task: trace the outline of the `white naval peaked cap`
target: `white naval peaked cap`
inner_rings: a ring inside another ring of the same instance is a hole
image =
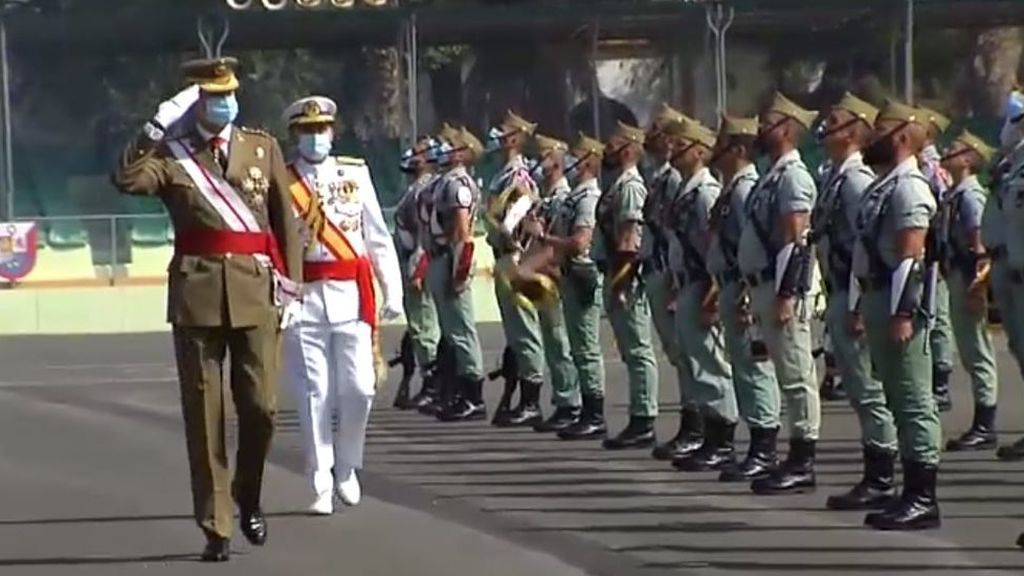
[[[323,96],[310,96],[299,99],[286,108],[283,117],[290,127],[298,125],[333,123],[337,112],[337,104],[330,98]]]

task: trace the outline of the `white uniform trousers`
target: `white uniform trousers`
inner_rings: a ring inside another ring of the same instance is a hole
[[[334,489],[332,469],[336,467],[341,480],[346,469],[358,469],[362,467],[367,424],[375,392],[375,376],[371,326],[363,322],[355,320],[337,324],[301,323],[288,330],[285,339],[286,365],[292,387],[296,394],[300,424],[305,446],[307,474],[311,477],[313,490],[318,496]],[[332,414],[336,411],[338,420],[336,431],[332,430]]]

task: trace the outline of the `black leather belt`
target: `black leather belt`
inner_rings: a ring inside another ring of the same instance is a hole
[[[743,276],[745,283],[751,288],[756,288],[762,285],[774,281],[775,277],[775,272],[773,268],[769,267],[753,274],[747,274]]]

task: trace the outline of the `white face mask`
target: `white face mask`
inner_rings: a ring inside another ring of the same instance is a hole
[[[298,147],[299,151],[303,158],[311,162],[318,163],[323,161],[331,154],[333,143],[333,133],[329,131],[312,134],[302,134],[299,136]]]

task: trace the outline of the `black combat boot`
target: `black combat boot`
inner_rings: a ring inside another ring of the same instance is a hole
[[[520,397],[519,404],[515,410],[509,415],[502,425],[508,427],[516,427],[533,426],[543,421],[543,415],[540,405],[540,398],[542,382],[521,381],[520,386]]]
[[[1024,436],[1008,446],[1002,446],[997,449],[996,455],[999,460],[1011,462],[1024,460]]]
[[[581,415],[581,407],[558,407],[548,419],[534,425],[534,431],[545,433],[552,432],[559,432],[566,429],[580,419]]]
[[[671,461],[683,458],[691,454],[701,446],[703,440],[704,430],[703,416],[695,406],[687,404],[681,409],[680,414],[679,428],[675,436],[666,442],[655,447],[651,452],[654,459],[664,461]]]
[[[422,414],[435,417],[448,405],[454,402],[458,394],[455,371],[455,363],[454,351],[448,338],[443,337],[439,340],[434,361],[429,370],[429,376],[426,376],[423,383],[424,397],[417,402],[418,406],[417,410]]]
[[[402,366],[402,376],[393,401],[393,407],[403,410],[407,410],[413,407],[410,401],[410,383],[415,373],[416,365],[411,333],[407,329],[402,338],[398,355],[387,363],[389,367]]]
[[[874,447],[865,446],[863,450],[863,479],[849,491],[840,495],[829,496],[826,502],[826,507],[833,510],[882,510],[891,505],[896,499],[894,471],[895,452]]]
[[[705,432],[703,444],[696,451],[685,457],[674,460],[672,464],[675,468],[685,471],[698,471],[719,470],[734,463],[734,436],[736,424],[728,422],[716,414],[708,414],[705,418]]]
[[[765,478],[778,467],[776,445],[779,428],[750,428],[750,443],[747,455],[742,462],[725,467],[719,477],[719,481],[726,482],[749,482],[761,478]]]
[[[952,399],[950,389],[950,384],[951,370],[945,368],[933,367],[932,385],[933,393],[935,400],[940,412],[949,412],[952,408]]]
[[[438,396],[438,389],[437,378],[435,370],[435,364],[432,363],[425,368],[421,370],[421,385],[420,389],[410,400],[408,404],[409,408],[419,410],[429,404],[435,402]]]
[[[655,445],[656,439],[654,425],[655,418],[644,416],[630,416],[628,425],[615,437],[604,440],[603,447],[608,450],[615,450],[645,448]]]
[[[798,439],[791,439],[789,452],[785,461],[772,473],[766,478],[754,480],[750,486],[754,494],[763,495],[795,494],[813,491],[816,485],[816,480],[814,468],[816,442],[812,440]]]
[[[946,446],[946,451],[964,451],[983,450],[995,448],[998,442],[997,432],[995,428],[996,406],[986,406],[976,405],[972,425],[965,433],[958,438],[949,440]]]
[[[564,429],[558,432],[558,437],[564,440],[581,440],[603,438],[607,436],[607,427],[604,417],[604,397],[591,397],[584,395],[582,399],[582,411],[578,420]]]
[[[443,422],[448,422],[481,420],[486,418],[486,408],[482,396],[483,380],[472,380],[462,377],[459,381],[461,393],[453,403],[449,404],[437,414],[437,419]]]
[[[512,347],[506,346],[503,351],[501,362],[498,368],[488,374],[488,380],[493,381],[501,377],[504,381],[503,392],[491,421],[491,425],[500,427],[506,425],[508,419],[513,413],[512,404],[515,393],[520,384],[518,377],[518,361]]]
[[[904,483],[902,495],[898,501],[884,511],[868,514],[865,519],[865,524],[879,530],[896,531],[922,530],[941,527],[941,515],[936,496],[937,465],[903,460]]]

